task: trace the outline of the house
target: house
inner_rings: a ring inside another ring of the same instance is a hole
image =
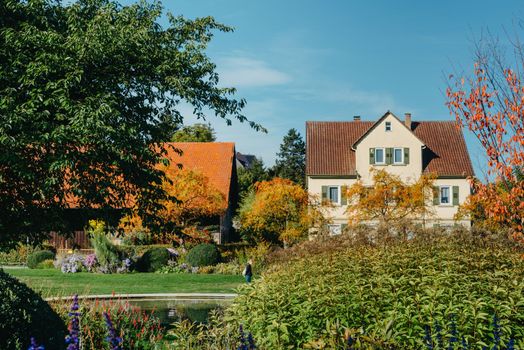
[[[216,217],[202,218],[202,223],[206,226],[214,226],[218,229],[212,233],[215,241],[220,244],[231,240],[232,218],[236,209],[238,197],[236,164],[235,144],[230,142],[197,142],[175,143],[164,143],[167,152],[166,157],[169,161],[169,167],[180,167],[199,172],[208,178],[210,184],[216,188],[223,195],[227,205],[223,213]],[[80,208],[77,197],[70,195],[68,199],[68,209],[63,210],[67,225],[67,229],[72,234],[68,237],[55,232],[50,234],[50,242],[56,249],[91,249],[90,243],[84,229],[90,219],[101,219],[113,226],[117,226],[123,212],[118,208],[105,209],[91,208]],[[134,203],[134,198],[129,198],[126,207],[131,208]]]
[[[231,239],[232,220],[237,204],[238,196],[236,162],[235,144],[231,142],[173,142],[166,144],[167,156],[170,162],[170,167],[180,167],[199,172],[209,179],[209,183],[222,193],[227,203],[227,207],[220,216],[213,218],[207,218],[207,224],[219,226],[219,229],[213,233],[215,241],[220,244],[226,242]],[[181,150],[181,154],[177,153]]]
[[[347,200],[343,194],[345,186],[349,186],[360,180],[366,185],[372,185],[371,168],[385,169],[390,173],[398,175],[405,182],[416,181],[422,174],[434,172],[437,176],[433,201],[434,217],[425,224],[448,226],[456,224],[454,217],[459,205],[465,201],[470,192],[470,185],[467,178],[475,175],[462,132],[454,121],[412,121],[411,114],[407,113],[403,122],[388,110],[377,122],[363,121],[357,116],[352,121],[332,122],[320,122],[312,121],[306,123],[306,167],[307,187],[309,192],[331,202],[335,206],[332,210],[333,225],[328,226],[332,233],[339,233],[347,220],[346,210]],[[470,221],[465,220],[458,223],[466,226],[470,226]]]

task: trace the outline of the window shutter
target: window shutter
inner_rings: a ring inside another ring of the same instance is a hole
[[[328,197],[328,186],[322,186],[322,190],[321,197],[322,202],[323,202],[327,201]]]
[[[345,186],[341,186],[341,205],[347,205],[347,186],[343,185]]]
[[[369,156],[370,160],[369,159],[370,164],[375,164],[375,150],[374,148],[370,148],[370,152]]]
[[[454,186],[452,187],[453,193],[452,201],[453,205],[459,205],[459,186]]]
[[[404,164],[409,164],[409,148],[404,148]]]
[[[392,164],[393,162],[393,148],[386,148],[386,164]]]
[[[433,205],[439,205],[440,203],[440,188],[438,186],[434,186],[433,189]]]
[[[347,224],[341,224],[341,233],[344,234],[346,233],[347,228]]]

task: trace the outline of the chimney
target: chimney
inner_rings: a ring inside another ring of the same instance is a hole
[[[353,119],[355,121],[360,121],[361,119],[361,117],[359,116],[354,116]]]
[[[405,124],[407,128],[411,130],[412,121],[411,120],[411,113],[405,113]]]

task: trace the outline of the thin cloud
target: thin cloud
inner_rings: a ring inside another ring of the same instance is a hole
[[[244,87],[261,87],[279,85],[285,84],[291,81],[291,76],[288,74],[271,67],[264,61],[241,56],[236,57],[228,57],[220,60],[218,67],[221,85],[225,86]]]

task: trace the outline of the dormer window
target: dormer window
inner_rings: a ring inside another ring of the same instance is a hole
[[[391,122],[385,122],[385,131],[391,131]]]

